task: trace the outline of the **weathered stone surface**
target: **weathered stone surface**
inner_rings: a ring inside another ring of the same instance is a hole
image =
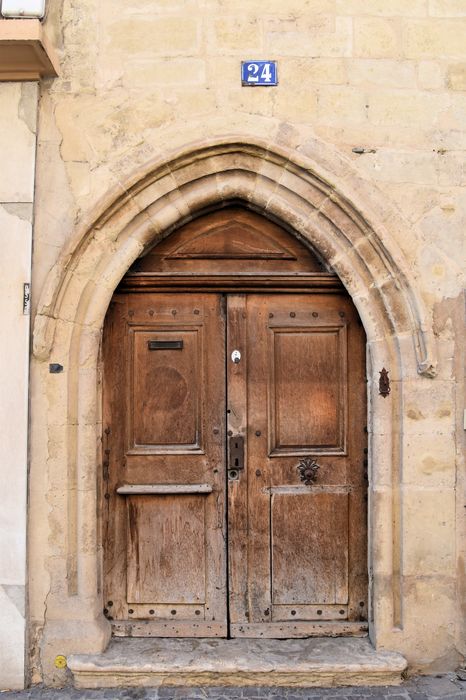
[[[395,56],[399,56],[400,52],[400,36],[397,28],[397,24],[393,19],[371,18],[357,18],[354,25],[355,37],[354,51],[356,56],[371,58],[382,58]]]
[[[314,639],[293,640],[193,640],[153,639],[113,640],[104,654],[91,656],[73,656],[68,659],[68,667],[72,670],[75,686],[81,688],[131,686],[185,685],[290,686],[327,686],[372,684],[377,685],[399,684],[407,663],[401,655],[387,651],[376,652],[367,639]]]
[[[447,73],[448,85],[452,90],[459,91],[466,91],[466,63],[460,63],[458,64],[454,64],[449,66]]]
[[[374,575],[372,636],[378,647],[402,650],[414,668],[452,667],[466,647],[463,613],[465,537],[464,522],[464,330],[466,90],[466,8],[462,0],[274,0],[239,0],[229,4],[223,0],[128,0],[116,10],[113,0],[50,0],[45,25],[61,52],[61,77],[41,84],[34,214],[34,292],[36,355],[32,363],[30,513],[30,614],[41,651],[34,678],[62,684],[66,675],[53,668],[54,652],[72,653],[78,624],[101,611],[95,498],[96,448],[100,439],[98,376],[100,326],[114,287],[131,262],[163,230],[202,206],[214,206],[227,197],[240,198],[295,227],[338,270],[360,313],[368,337],[370,569]],[[0,230],[5,271],[4,322],[9,331],[1,364],[21,360],[21,381],[5,370],[6,435],[4,469],[15,474],[17,488],[8,491],[2,521],[8,542],[0,557],[3,568],[16,572],[4,585],[24,586],[23,569],[12,564],[15,554],[24,552],[24,490],[26,433],[24,417],[26,319],[21,316],[19,286],[25,280],[23,246],[29,245],[33,202],[36,86],[4,83],[0,88]],[[278,59],[279,86],[254,90],[240,87],[240,59],[263,57]],[[203,160],[192,154],[221,142],[242,143],[244,154],[206,154]],[[101,621],[87,625],[79,640],[100,648],[106,643]],[[378,394],[378,372],[385,365],[390,371],[393,392],[386,400]],[[13,640],[22,636],[18,610],[9,594],[4,615],[15,617]],[[65,373],[52,377],[48,374],[48,359],[65,363]],[[137,185],[165,163],[165,172],[148,187]],[[77,622],[60,636],[60,624],[71,618]],[[323,184],[320,191],[305,178],[319,175]],[[78,444],[84,445],[78,465],[72,458]],[[191,162],[182,170],[175,164],[180,155]],[[21,424],[11,417],[21,401]]]

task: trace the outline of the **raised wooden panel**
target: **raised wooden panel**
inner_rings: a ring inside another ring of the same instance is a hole
[[[128,603],[165,604],[189,604],[204,603],[206,582],[205,573],[205,495],[162,496],[150,496],[132,496],[127,498],[128,533],[127,582]]]
[[[130,449],[145,446],[185,446],[199,447],[201,424],[199,390],[202,379],[201,374],[200,329],[186,330],[179,329],[173,330],[155,328],[148,330],[133,330],[131,359],[132,369],[132,385],[130,407],[130,415],[132,422]],[[175,343],[179,340],[182,344],[182,349],[149,349],[154,341]]]
[[[315,450],[345,451],[346,379],[346,339],[345,326],[339,328],[311,327],[272,329],[271,369],[270,376],[271,415],[271,451],[289,454]]]
[[[184,225],[150,250],[143,257],[136,260],[125,279],[126,282],[141,275],[170,273],[175,276],[179,274],[218,275],[244,275],[270,274],[278,276],[284,274],[297,273],[321,275],[327,273],[328,277],[334,278],[309,248],[274,222],[249,210],[232,206],[203,216]]]
[[[314,493],[310,491],[308,494],[273,494],[271,511],[272,523],[272,601],[274,605],[321,604],[346,604],[348,600],[348,494]]]
[[[297,256],[253,226],[250,222],[242,221],[232,217],[230,222],[221,221],[211,229],[182,244],[178,248],[168,255],[166,259],[193,259],[206,260],[210,259],[225,260],[229,259],[246,260],[269,260],[273,259],[296,260]]]

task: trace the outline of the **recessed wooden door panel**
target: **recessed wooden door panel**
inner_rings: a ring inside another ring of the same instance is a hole
[[[350,300],[345,296],[291,295],[241,295],[228,297],[228,358],[235,347],[243,354],[239,364],[228,363],[227,375],[228,397],[228,426],[233,435],[242,434],[246,447],[245,469],[228,482],[229,500],[230,615],[232,636],[298,637],[313,634],[362,634],[367,628],[367,584],[365,494],[365,468],[366,460],[364,334]],[[299,467],[315,464],[315,479],[303,484]],[[351,395],[351,411],[347,402]]]
[[[148,605],[165,605],[205,604],[206,593],[205,566],[205,497],[201,495],[139,495],[127,497],[128,528],[127,583],[127,593],[128,603],[142,603]]]
[[[298,605],[302,606],[331,604],[346,605],[348,601],[348,494],[342,493],[315,492],[305,489],[301,492],[289,493],[284,492],[272,493],[271,513],[272,571],[272,600],[273,606]]]
[[[225,323],[222,298],[218,295],[121,294],[114,297],[104,328],[104,519],[104,602],[106,614],[113,622],[114,634],[162,636],[226,636],[226,622],[225,495]]]
[[[130,334],[131,344],[131,397],[128,414],[131,421],[131,448],[154,446],[200,448],[199,441],[201,437],[201,418],[202,404],[200,400],[200,388],[202,380],[202,327],[191,329],[180,328],[175,331],[154,324],[151,330],[141,329],[133,329]]]
[[[310,326],[271,329],[271,354],[269,365],[272,369],[270,377],[271,417],[271,443],[272,451],[286,452],[311,449],[334,450],[344,451],[346,403],[346,327],[321,326],[316,323]]]

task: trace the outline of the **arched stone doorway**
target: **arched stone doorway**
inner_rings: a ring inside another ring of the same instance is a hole
[[[104,611],[116,636],[283,638],[367,634],[367,437],[365,336],[355,308],[340,281],[302,242],[272,221],[234,203],[224,202],[223,208],[197,217],[178,229],[136,261],[118,287],[110,305],[103,334],[104,413],[103,418],[104,463],[101,506],[104,556]]]
[[[50,274],[39,303],[34,332],[34,351],[38,381],[46,388],[48,432],[59,445],[56,480],[50,484],[49,495],[60,506],[66,537],[59,547],[51,546],[47,562],[50,579],[42,652],[47,675],[56,654],[102,650],[109,639],[110,626],[103,616],[96,483],[97,469],[101,469],[100,437],[101,433],[99,352],[104,318],[115,288],[135,259],[177,225],[195,217],[198,212],[227,200],[242,201],[295,231],[336,271],[349,293],[364,324],[368,342],[369,440],[370,477],[369,494],[369,558],[372,606],[369,632],[376,646],[393,646],[393,631],[402,626],[399,473],[402,382],[419,374],[432,376],[435,366],[425,315],[398,250],[381,221],[375,226],[328,181],[318,176],[316,164],[304,155],[265,144],[230,141],[188,150],[139,174],[122,192],[114,193],[94,218],[79,231]],[[393,386],[389,402],[379,395],[379,370],[388,367]],[[58,376],[49,375],[48,362],[62,363],[65,371]]]

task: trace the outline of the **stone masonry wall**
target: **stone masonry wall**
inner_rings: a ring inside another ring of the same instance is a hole
[[[438,377],[409,379],[402,405],[406,428],[403,438],[402,509],[402,622],[391,638],[391,645],[406,655],[414,668],[454,668],[464,652],[464,430],[464,291],[466,202],[466,3],[460,0],[204,0],[50,0],[47,24],[61,55],[61,78],[42,82],[40,102],[33,288],[35,304],[50,270],[79,223],[112,188],[122,191],[128,178],[146,163],[187,145],[231,134],[273,141],[304,152],[307,138],[334,148],[348,164],[348,172],[334,173],[341,183],[359,176],[389,201],[406,224],[398,229],[397,243],[407,260],[412,283],[428,308],[438,353]],[[61,510],[49,493],[48,461],[55,465],[60,446],[46,435],[46,405],[39,374],[33,365],[31,516],[31,617],[35,630],[43,627],[55,552],[62,551]],[[278,59],[279,85],[273,88],[241,88],[240,59]],[[40,660],[34,655],[35,679],[41,678]]]

